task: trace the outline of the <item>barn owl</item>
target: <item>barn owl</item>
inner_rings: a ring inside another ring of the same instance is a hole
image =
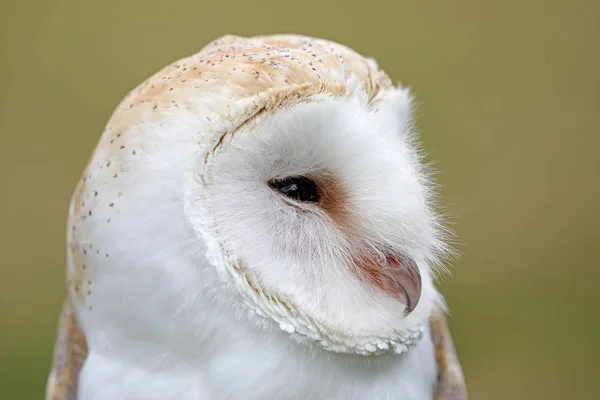
[[[249,37],[225,36],[207,45],[198,53],[167,66],[128,94],[112,115],[76,189],[69,207],[67,245],[67,298],[60,318],[58,337],[46,392],[46,399],[104,400],[109,399],[352,399],[450,400],[467,399],[463,376],[445,320],[446,305],[433,283],[447,249],[443,221],[435,210],[432,183],[422,160],[411,120],[411,96],[408,90],[394,85],[374,61],[332,41],[294,35]]]

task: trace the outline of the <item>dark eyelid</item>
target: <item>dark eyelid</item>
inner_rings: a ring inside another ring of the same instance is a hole
[[[267,183],[270,188],[287,197],[295,201],[306,203],[317,203],[319,200],[319,195],[316,183],[308,177],[300,175],[295,175],[282,178],[277,178],[269,180]]]

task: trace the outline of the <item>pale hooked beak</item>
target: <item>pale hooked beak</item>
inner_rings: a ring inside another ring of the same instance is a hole
[[[397,300],[405,306],[405,315],[409,315],[416,307],[421,296],[422,284],[421,276],[417,264],[413,259],[409,257],[397,255],[387,254],[384,262],[364,258],[355,260],[360,275],[380,290]]]

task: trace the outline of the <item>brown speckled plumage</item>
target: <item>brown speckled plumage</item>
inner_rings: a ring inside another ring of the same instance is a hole
[[[108,145],[108,159],[118,156],[127,145],[127,138],[121,135],[132,126],[147,118],[163,119],[173,108],[193,109],[198,105],[189,100],[197,93],[199,97],[206,93],[223,94],[222,104],[216,99],[211,99],[210,105],[201,104],[211,110],[202,110],[209,120],[212,110],[215,122],[225,114],[232,124],[229,129],[234,130],[262,110],[270,110],[287,103],[297,103],[301,99],[320,93],[342,96],[349,91],[362,90],[371,100],[383,89],[392,89],[392,83],[388,76],[377,67],[376,63],[341,45],[323,40],[290,35],[246,38],[235,36],[226,36],[209,44],[196,54],[177,61],[164,68],[137,87],[120,103],[108,124],[99,148]],[[241,114],[227,115],[232,103],[242,99],[249,99],[260,94],[267,94],[261,98],[257,98]],[[358,82],[359,88],[348,87],[352,76]]]

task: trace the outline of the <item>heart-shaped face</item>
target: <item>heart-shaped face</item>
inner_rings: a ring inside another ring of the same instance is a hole
[[[258,119],[237,132],[211,157],[205,172],[207,212],[212,216],[215,235],[235,266],[232,270],[243,275],[241,291],[265,296],[251,300],[268,315],[276,308],[260,303],[274,301],[298,313],[302,322],[288,322],[289,316],[271,316],[281,325],[297,332],[303,329],[320,331],[326,337],[348,337],[350,342],[359,338],[393,338],[401,336],[401,332],[423,322],[431,309],[436,293],[432,285],[428,261],[437,250],[438,240],[435,219],[429,206],[428,191],[424,186],[415,152],[411,146],[401,118],[394,118],[408,104],[399,102],[397,113],[393,107],[373,109],[358,102],[326,99],[292,107]]]

